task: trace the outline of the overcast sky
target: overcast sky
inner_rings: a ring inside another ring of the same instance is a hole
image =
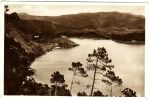
[[[106,12],[112,11],[123,12],[130,13],[138,15],[145,15],[144,12],[145,12],[144,9],[145,9],[143,5],[106,5],[90,4],[88,3],[84,4],[74,4],[76,3],[72,4],[74,3],[69,4],[65,3],[60,3],[62,4],[44,4],[46,5],[40,4],[36,5],[32,4],[14,4],[9,5],[9,8],[11,12],[26,13],[33,15],[48,16],[56,16],[69,14],[73,14],[89,12],[101,12],[99,11]]]

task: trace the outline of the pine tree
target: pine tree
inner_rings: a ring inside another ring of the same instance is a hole
[[[78,76],[77,75],[80,77],[81,76],[86,77],[90,77],[92,80],[90,95],[88,96],[113,96],[113,89],[116,87],[121,87],[123,82],[121,78],[115,74],[114,70],[113,72],[114,65],[111,65],[112,60],[110,59],[106,50],[104,47],[98,48],[99,49],[94,49],[92,53],[90,54],[88,54],[87,63],[86,69],[82,67],[84,65],[79,62],[75,63],[74,61],[72,64],[72,68],[68,68],[75,74],[73,74],[73,78],[71,84],[71,89],[74,82],[74,76]],[[95,87],[96,89],[98,88],[94,86],[96,85],[101,85],[96,81],[101,81],[101,83],[103,83],[110,88],[106,89],[108,88],[105,89],[109,95],[103,95],[102,91],[99,91],[99,87],[97,91],[95,91]],[[126,96],[136,96],[136,92],[135,92],[132,90],[128,89],[124,89],[122,92],[120,91],[122,93]],[[84,91],[82,92],[78,92],[77,96],[87,95]],[[90,71],[93,72],[93,76],[91,76],[87,73]],[[100,76],[102,77],[99,77]]]
[[[59,71],[55,71],[57,72],[54,72],[51,76],[50,82],[54,84],[55,85],[51,85],[51,95],[54,96],[52,95],[57,96],[71,96],[71,94],[68,88],[67,90],[66,87],[69,85],[65,84],[64,75],[60,74]]]

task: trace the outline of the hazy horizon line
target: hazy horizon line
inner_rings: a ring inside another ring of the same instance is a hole
[[[140,16],[145,17],[144,15],[140,14],[135,14],[128,12],[112,11],[101,11],[97,12],[87,12],[73,13],[68,14],[56,15],[42,15],[34,14],[30,14],[26,12],[15,12],[19,14],[24,14],[34,16],[46,16],[49,17],[47,16],[52,17],[57,17],[62,16],[71,15],[84,14],[89,14],[102,13],[120,13],[132,15],[136,16]],[[12,13],[14,13],[13,11]],[[10,12],[10,14],[11,14],[11,13]]]

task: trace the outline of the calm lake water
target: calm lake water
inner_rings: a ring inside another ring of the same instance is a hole
[[[73,76],[73,73],[67,69],[72,66],[71,65],[72,62],[78,62],[78,61],[82,63],[84,68],[86,65],[86,59],[88,54],[93,52],[93,49],[95,49],[99,47],[105,47],[107,51],[109,56],[112,60],[112,64],[115,66],[114,70],[116,74],[117,75],[122,78],[123,82],[123,86],[120,88],[115,88],[115,90],[113,90],[113,94],[116,93],[125,87],[131,88],[132,89],[137,92],[137,96],[144,96],[144,54],[145,46],[143,45],[137,45],[118,43],[111,40],[103,40],[83,39],[71,38],[71,40],[81,45],[78,45],[80,46],[69,49],[57,49],[49,52],[36,59],[32,64],[31,67],[37,70],[35,75],[34,77],[37,82],[45,83],[50,85],[50,81],[51,75],[53,72],[58,71],[62,74],[64,75],[66,83],[68,84],[68,88],[70,88],[70,84]],[[75,84],[72,90],[72,94],[75,95],[80,91],[84,91],[88,93],[89,94],[91,89],[86,87],[87,85],[91,85],[92,81],[90,78],[85,78],[75,77],[76,82],[77,82],[81,83],[79,85]],[[108,92],[101,88],[105,88],[105,85],[101,83],[100,85],[94,86],[96,87],[100,87],[100,90],[104,92],[102,93],[108,94]],[[90,74],[92,76],[92,72],[89,72]]]

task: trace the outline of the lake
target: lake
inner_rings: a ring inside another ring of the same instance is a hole
[[[145,50],[145,46],[142,44],[128,44],[120,43],[110,40],[103,40],[85,39],[71,38],[71,40],[79,44],[79,46],[69,49],[57,49],[49,52],[44,55],[41,56],[34,61],[31,65],[32,68],[36,69],[36,74],[34,77],[37,82],[45,83],[50,85],[50,81],[51,75],[53,72],[58,71],[62,74],[64,75],[65,80],[68,85],[68,88],[70,88],[71,81],[73,76],[73,73],[67,69],[72,66],[71,65],[72,62],[82,62],[84,69],[86,65],[86,61],[88,54],[93,52],[93,49],[97,49],[99,47],[105,47],[108,53],[110,59],[111,58],[112,59],[112,63],[115,67],[114,68],[115,74],[122,78],[123,82],[123,86],[120,88],[116,88],[113,92],[113,94],[116,93],[125,87],[131,88],[132,89],[137,92],[137,96],[144,96],[144,62],[145,58],[144,56]],[[87,78],[75,77],[76,83],[78,82],[80,83],[79,85],[75,84],[74,85],[72,91],[72,95],[76,95],[78,91],[86,91],[89,95],[90,91],[90,88],[87,88],[87,85],[90,85],[93,81],[89,78]],[[103,84],[97,86],[97,87],[101,87],[101,91],[106,94],[107,92],[102,89],[104,86]],[[92,72],[89,72],[90,74],[92,76]]]

